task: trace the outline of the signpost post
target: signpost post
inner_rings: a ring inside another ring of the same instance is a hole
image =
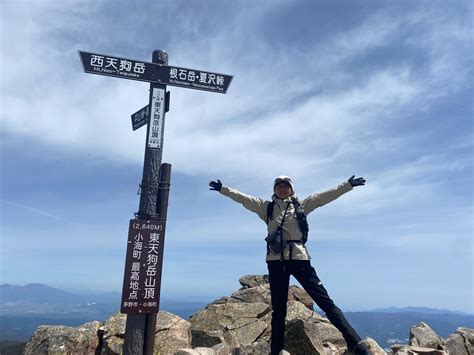
[[[142,182],[140,186],[140,195],[139,210],[134,219],[130,220],[128,237],[121,307],[121,312],[127,314],[127,318],[123,349],[124,355],[153,355],[156,320],[159,306],[164,244],[171,169],[171,165],[162,162],[165,115],[169,108],[169,92],[166,92],[166,85],[202,90],[225,94],[234,76],[205,71],[172,66],[168,66],[168,55],[165,51],[157,50],[153,52],[152,63],[106,55],[79,51],[84,71],[88,73],[141,81],[150,82],[149,104],[132,115],[132,129],[135,130],[148,123],[146,139]]]

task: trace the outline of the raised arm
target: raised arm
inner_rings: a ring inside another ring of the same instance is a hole
[[[263,221],[266,221],[266,212],[269,201],[265,201],[265,200],[242,193],[237,190],[228,187],[222,184],[220,180],[209,182],[210,190],[219,191],[223,195],[228,197],[237,202],[241,204],[247,209],[251,211],[256,213]]]
[[[315,209],[333,201],[347,192],[351,191],[353,187],[365,185],[365,179],[361,178],[355,179],[353,175],[348,181],[344,182],[333,188],[321,193],[316,193],[308,197],[301,202],[307,215]]]

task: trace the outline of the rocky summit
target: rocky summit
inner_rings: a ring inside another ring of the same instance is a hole
[[[267,275],[247,275],[240,278],[241,288],[229,296],[217,299],[185,320],[171,313],[163,311],[158,312],[155,333],[154,354],[191,355],[230,354],[234,355],[255,354],[268,354],[271,328],[271,300]],[[24,354],[98,354],[109,355],[122,353],[126,316],[117,312],[104,322],[90,322],[78,327],[52,326],[41,326],[36,330],[25,348]],[[285,354],[302,355],[352,355],[346,348],[346,344],[341,334],[328,320],[313,311],[313,301],[299,286],[291,286],[289,290],[288,310],[285,335]],[[416,354],[435,355],[445,354],[462,355],[474,354],[474,329],[459,328],[445,340],[438,335],[424,322],[411,327],[409,345],[393,345],[388,353],[400,355]],[[367,338],[362,340],[369,355],[387,354],[372,338]]]

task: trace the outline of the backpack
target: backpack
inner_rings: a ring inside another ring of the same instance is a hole
[[[302,241],[304,245],[307,241],[308,237],[309,227],[306,216],[304,212],[304,208],[301,205],[296,197],[292,195],[291,199],[295,209],[298,222],[300,230],[303,236]],[[273,213],[275,202],[271,201],[267,207],[267,218],[266,223],[273,219]]]

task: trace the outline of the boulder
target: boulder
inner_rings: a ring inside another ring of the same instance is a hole
[[[411,346],[422,347],[437,349],[442,349],[443,339],[439,336],[430,328],[428,324],[422,322],[410,328],[410,338],[409,343]]]
[[[204,355],[213,355],[217,353],[212,349],[210,348],[200,347],[196,347],[198,348],[193,349],[199,353],[197,354]]]
[[[213,304],[218,304],[235,303],[241,302],[243,301],[234,298],[225,296],[215,300],[209,304],[206,308],[210,305]]]
[[[416,354],[425,355],[448,355],[448,353],[442,350],[424,347],[413,346],[405,345],[395,345],[391,347],[391,349],[394,355],[418,355]],[[457,355],[457,353],[452,353],[453,355]]]
[[[268,275],[247,275],[240,278],[239,281],[242,286],[239,290],[235,292],[229,297],[223,297],[212,302],[212,304],[220,304],[240,302],[251,303],[259,302],[271,305],[271,300],[270,289],[268,281]],[[310,296],[300,287],[294,285],[289,286],[288,301],[297,301],[303,303],[308,309],[313,310],[314,303]]]
[[[225,344],[224,334],[223,330],[212,331],[203,329],[195,328],[191,328],[192,340],[192,347],[207,347],[211,348],[219,344]]]
[[[299,302],[294,301],[290,301],[288,304],[286,322],[286,324],[294,319],[311,319],[316,320],[330,324],[330,323],[327,319],[320,316],[313,311],[308,309],[306,306]],[[261,318],[260,319],[268,326],[259,338],[264,341],[269,342],[271,337],[271,318],[272,312],[270,312]]]
[[[160,311],[157,316],[157,320],[155,332],[154,353],[157,354],[170,354],[182,348],[191,348],[191,324],[187,321],[178,316],[168,312]]]
[[[229,347],[230,349],[244,345],[252,345],[264,333],[269,325],[261,319],[270,313],[271,309],[266,303],[228,303],[226,304],[211,304],[205,309],[197,313],[190,318],[193,347],[212,347],[221,343]]]
[[[306,322],[302,320],[296,319],[287,324],[285,335],[285,349],[291,353],[313,355],[325,355],[326,351],[318,337],[317,327],[310,322]]]
[[[362,346],[366,351],[368,355],[385,355],[387,354],[377,343],[374,339],[370,338],[366,337],[368,338],[363,339],[360,343]]]
[[[456,332],[448,337],[443,348],[451,354],[467,355],[474,354],[474,329],[459,327],[461,328],[457,328]]]
[[[461,335],[454,333],[456,334],[451,334],[447,339],[443,348],[451,354],[464,355],[469,355],[469,353],[467,349],[465,344],[464,339]]]
[[[268,284],[266,285],[259,285],[254,287],[244,288],[236,292],[231,295],[231,299],[241,302],[249,303],[253,303],[257,302],[264,303],[271,305],[271,301],[270,290]]]
[[[293,300],[296,301],[303,303],[308,309],[313,310],[314,303],[312,299],[307,293],[305,290],[295,285],[291,285],[289,288],[289,301]]]
[[[462,327],[458,327],[455,333],[462,336],[464,340],[464,344],[465,344],[469,354],[474,354],[474,329]]]
[[[215,355],[216,353],[213,349],[201,347],[197,347],[199,348],[192,349],[188,348],[183,349],[179,349],[173,354],[176,355]]]
[[[325,355],[326,353],[325,347],[321,344],[329,342],[339,348],[343,348],[346,344],[340,332],[333,326],[320,319],[315,316],[314,318],[300,319],[296,318],[288,322],[286,326],[285,337],[285,349],[292,354],[320,354]]]
[[[154,354],[168,353],[172,353],[181,348],[187,348],[191,347],[190,323],[184,320],[178,316],[168,312],[160,311],[157,315],[157,321],[155,331]],[[106,320],[103,327],[103,343],[101,355],[114,355],[122,353],[125,332],[126,318],[126,314],[117,313]]]
[[[332,355],[340,353],[340,350],[333,344],[329,342],[326,342],[322,344],[326,355]]]
[[[330,321],[326,318],[321,316],[317,313],[312,310],[308,309],[303,303],[295,301],[289,301],[287,307],[287,311],[286,322],[290,322],[291,320],[296,319],[308,320],[310,319],[315,322],[322,322],[331,325]]]
[[[174,355],[199,355],[198,351],[193,349],[187,348],[185,349],[177,349],[179,350],[175,352]]]
[[[102,333],[102,346],[101,355],[117,355],[122,353],[124,339],[126,320],[126,314],[116,313],[107,319],[104,324],[101,328]]]
[[[242,286],[241,290],[242,289],[260,286],[260,285],[269,284],[269,279],[268,275],[243,275],[239,280],[239,282]]]
[[[250,345],[246,345],[232,349],[231,353],[229,354],[234,355],[253,355],[270,354],[271,349],[270,348],[270,344],[268,340],[261,340],[259,341],[254,343]]]
[[[36,354],[59,354],[95,353],[99,346],[99,338],[98,334],[101,324],[98,320],[84,324],[78,327],[56,326],[42,326],[38,327],[25,347],[24,352],[25,355]]]

